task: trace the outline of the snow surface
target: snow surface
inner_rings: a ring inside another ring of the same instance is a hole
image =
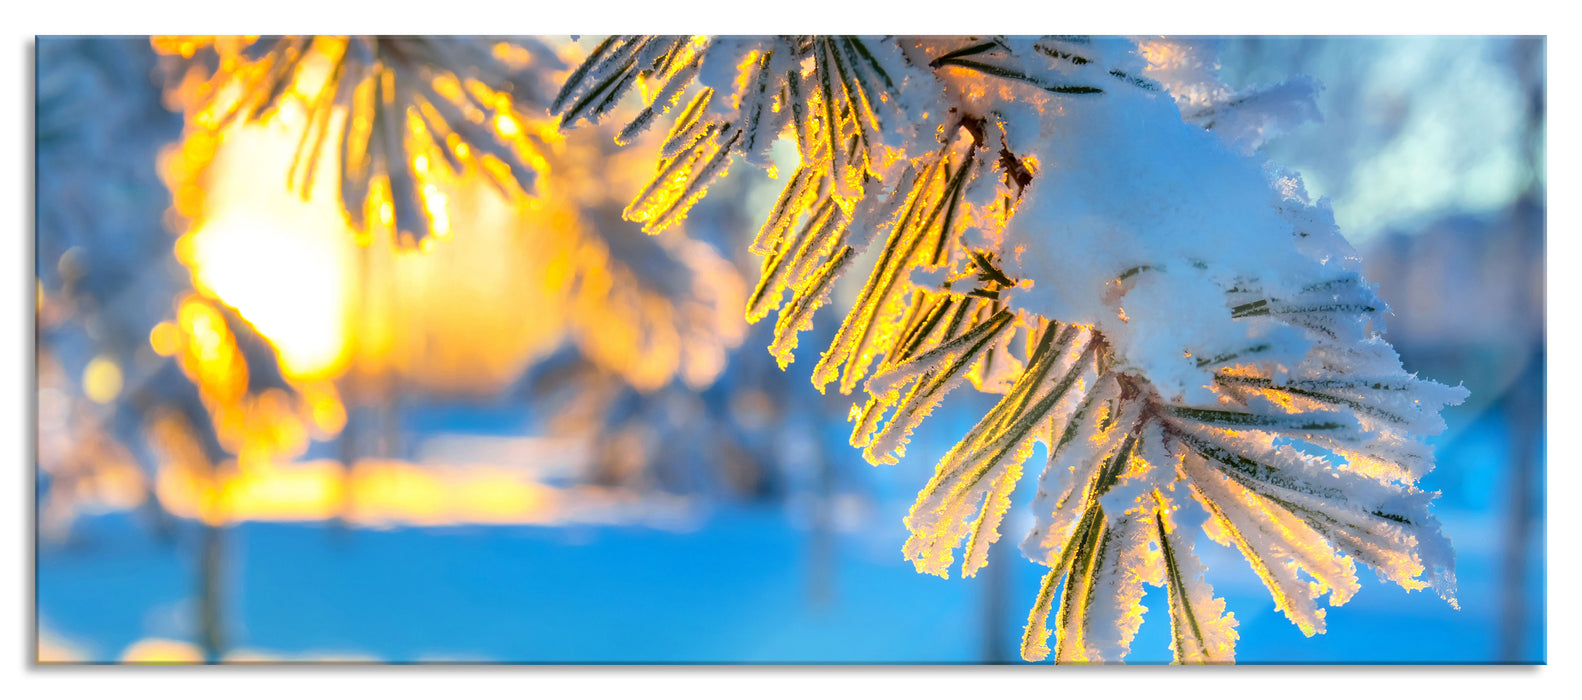
[[[1060,104],[1051,137],[1044,142],[1045,168],[1027,188],[1016,215],[1006,225],[1007,274],[1032,279],[1032,287],[1015,289],[1006,296],[1012,305],[1063,322],[1098,325],[1122,361],[1152,381],[1168,399],[1208,385],[1210,371],[1197,367],[1196,357],[1210,357],[1247,347],[1250,336],[1264,330],[1257,324],[1232,319],[1225,291],[1254,280],[1272,298],[1293,294],[1332,270],[1296,248],[1293,228],[1270,201],[1273,184],[1259,159],[1229,150],[1217,135],[1182,120],[1176,104],[1167,96],[1119,89],[1100,100],[1070,100]],[[1307,347],[1296,343],[1288,356],[1300,359]],[[1123,273],[1144,267],[1123,282]],[[1187,398],[1207,399],[1201,392]]]

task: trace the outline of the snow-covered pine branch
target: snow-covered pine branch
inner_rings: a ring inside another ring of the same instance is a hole
[[[653,178],[625,212],[652,232],[677,224],[737,155],[762,168],[775,139],[792,138],[801,160],[752,245],[764,268],[747,310],[750,321],[780,309],[772,350],[784,366],[839,276],[855,271],[868,279],[814,371],[814,383],[869,396],[853,408],[853,443],[875,464],[901,459],[911,432],[950,392],[967,383],[1003,396],[940,462],[907,518],[906,556],[922,571],[945,576],[964,542],[963,576],[981,568],[1036,442],[1047,447],[1024,554],[1050,567],[1022,640],[1023,658],[1045,659],[1052,615],[1059,662],[1122,661],[1141,620],[1143,583],[1167,588],[1177,662],[1232,661],[1236,621],[1209,587],[1193,549],[1197,531],[1241,551],[1287,616],[1308,635],[1324,630],[1323,592],[1338,606],[1356,592],[1355,560],[1410,590],[1430,586],[1454,605],[1453,553],[1416,482],[1433,464],[1423,437],[1444,429],[1438,413],[1468,393],[1409,375],[1379,333],[1385,311],[1323,201],[1310,203],[1299,180],[1250,154],[1267,135],[1313,113],[1313,82],[1301,79],[1236,95],[1212,78],[1212,57],[1169,42],[1080,37],[704,37],[614,36],[599,42],[550,104],[565,126],[609,115],[633,86],[641,89],[640,113],[619,132],[625,141],[675,112]]]

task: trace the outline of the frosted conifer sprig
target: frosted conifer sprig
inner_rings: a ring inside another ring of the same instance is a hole
[[[1323,202],[1309,202],[1298,180],[1245,153],[1311,104],[1312,82],[1300,80],[1238,96],[1216,82],[1199,56],[1169,42],[1073,37],[815,37],[612,37],[599,44],[550,105],[566,124],[609,114],[633,85],[642,88],[641,112],[622,133],[642,131],[659,115],[678,110],[651,182],[625,212],[654,232],[678,222],[735,155],[766,167],[768,144],[783,136],[794,141],[801,160],[752,245],[764,270],[748,304],[749,321],[780,310],[771,350],[784,366],[838,278],[865,261],[867,281],[814,371],[814,383],[868,394],[852,408],[853,442],[875,464],[898,461],[914,428],[952,391],[966,383],[1003,396],[940,462],[909,515],[905,555],[922,571],[944,576],[964,544],[963,576],[981,569],[1036,442],[1047,454],[1022,552],[1049,568],[1026,627],[1021,654],[1030,660],[1047,658],[1052,617],[1057,662],[1122,661],[1142,619],[1143,584],[1167,588],[1175,661],[1206,664],[1233,660],[1236,619],[1214,595],[1194,550],[1198,531],[1241,552],[1287,617],[1309,636],[1325,629],[1320,595],[1339,606],[1357,592],[1356,560],[1409,590],[1430,586],[1454,605],[1453,553],[1416,482],[1433,464],[1422,437],[1444,429],[1438,412],[1467,394],[1408,374],[1379,332],[1385,312]]]
[[[174,105],[187,112],[189,127],[216,134],[235,123],[268,119],[280,110],[288,94],[305,104],[297,151],[285,183],[307,200],[325,147],[337,155],[340,199],[353,228],[362,231],[370,214],[394,230],[402,244],[417,245],[434,232],[431,169],[455,175],[473,165],[480,167],[504,196],[531,191],[545,144],[515,116],[520,112],[541,110],[545,100],[537,81],[543,70],[562,68],[553,51],[533,39],[473,37],[291,36],[266,38],[173,36],[154,38],[154,48],[172,59]]]

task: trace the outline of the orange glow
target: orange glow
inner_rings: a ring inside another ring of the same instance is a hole
[[[229,303],[278,348],[283,372],[297,385],[335,378],[355,360],[369,373],[394,369],[435,388],[461,393],[490,389],[515,376],[527,360],[551,349],[562,333],[563,313],[558,304],[546,304],[543,312],[523,316],[518,306],[500,300],[546,297],[534,260],[539,245],[509,224],[518,210],[476,176],[464,187],[427,183],[420,190],[435,233],[422,255],[396,250],[387,227],[395,212],[381,181],[373,189],[377,231],[359,241],[338,208],[334,178],[318,178],[307,202],[289,193],[277,175],[290,167],[294,136],[272,121],[228,131],[201,180],[208,189],[188,215],[196,219],[196,229],[178,243],[178,257],[192,269],[197,287]],[[327,430],[344,422],[338,400],[312,402],[315,423]],[[468,213],[468,235],[452,239],[451,206]],[[434,159],[419,154],[413,161],[416,170],[434,169]],[[319,172],[333,172],[336,165],[328,153]],[[165,339],[151,336],[151,344],[166,348]]]
[[[500,114],[495,117],[494,123],[496,128],[500,134],[508,138],[513,138],[521,134],[521,128],[519,122],[510,116],[505,114]]]
[[[1150,69],[1159,70],[1177,67],[1190,56],[1174,41],[1163,39],[1146,39],[1138,41],[1138,51],[1149,64]]]
[[[146,638],[136,642],[124,650],[120,662],[128,663],[200,664],[204,661],[202,651],[190,643],[167,639],[155,638]]]
[[[183,367],[189,375],[194,378],[202,392],[213,401],[222,404],[231,404],[238,400],[245,389],[248,377],[246,365],[220,312],[197,296],[190,296],[182,301],[178,309],[178,324],[188,341],[187,347],[181,358]]]
[[[317,377],[332,374],[344,360],[345,266],[350,239],[343,231],[314,230],[245,215],[228,215],[210,222],[192,234],[194,270],[197,285],[235,307],[278,347],[283,371],[297,377]],[[285,270],[291,270],[291,279],[283,279]]]
[[[637,231],[600,230],[649,176],[644,156],[613,152],[609,134],[589,132],[570,140],[556,131],[556,122],[514,112],[509,94],[493,92],[478,81],[445,74],[432,76],[432,87],[474,121],[504,137],[539,176],[531,193],[508,187],[505,196],[492,185],[516,181],[507,164],[462,142],[456,133],[434,134],[425,121],[431,106],[406,108],[406,145],[420,205],[434,235],[423,240],[415,253],[391,245],[396,212],[387,180],[373,176],[364,205],[368,226],[354,233],[339,200],[340,149],[325,148],[316,163],[293,163],[310,103],[344,45],[342,38],[316,41],[274,113],[216,132],[210,119],[239,98],[248,78],[268,66],[242,66],[227,79],[199,75],[179,85],[172,98],[194,110],[184,142],[166,153],[160,168],[174,195],[173,217],[191,227],[176,251],[200,289],[235,308],[279,349],[282,370],[293,385],[336,379],[353,365],[371,377],[393,372],[423,388],[453,395],[495,390],[569,335],[595,361],[646,391],[679,377],[694,387],[708,385],[724,367],[724,349],[738,344],[746,328],[735,311],[745,297],[745,284],[726,259],[679,235],[660,244],[683,270],[670,275],[693,279],[691,296],[678,302],[656,293],[654,282],[636,276],[645,264],[629,257],[659,253],[622,242],[622,236],[647,238]],[[345,108],[335,107],[327,123],[331,144],[350,128],[351,157],[361,163],[369,154],[359,151],[373,125],[362,111],[349,121]],[[244,39],[155,38],[155,48],[164,53],[191,53],[186,41],[236,59]],[[307,416],[320,430],[345,423],[338,401],[306,399]],[[295,167],[315,169],[310,191],[293,194],[279,176]],[[375,82],[394,78],[388,70],[358,87],[353,101],[372,100]],[[156,350],[171,350],[170,333],[157,330],[149,339]],[[533,313],[522,314],[523,299],[534,299]]]
[[[87,659],[87,654],[79,645],[55,633],[41,622],[38,626],[37,633],[36,662],[41,663],[81,663]]]
[[[179,352],[182,340],[181,333],[170,321],[162,321],[153,328],[150,334],[150,345],[157,354],[167,357]]]
[[[298,463],[258,462],[238,468],[214,494],[210,492],[209,482],[184,469],[161,469],[155,487],[163,505],[178,517],[201,518],[211,504],[226,514],[228,521],[319,521],[339,517],[364,526],[455,524],[459,523],[548,524],[562,519],[565,491],[538,483],[518,470],[491,466],[440,467],[395,461],[362,461],[348,476],[339,463],[330,459]]]
[[[111,358],[101,354],[89,362],[84,371],[82,382],[84,392],[90,400],[100,404],[108,404],[120,394],[123,384],[123,376],[119,365]]]
[[[431,230],[434,238],[441,239],[448,238],[451,232],[450,220],[447,208],[449,199],[433,184],[423,185],[422,190],[425,208],[431,219]],[[424,243],[430,243],[426,239]]]
[[[322,433],[330,435],[338,434],[346,423],[346,411],[333,384],[326,382],[315,382],[300,387],[314,424]]]
[[[273,123],[228,131],[210,171],[202,215],[196,229],[178,242],[183,261],[192,269],[195,285],[234,307],[278,347],[282,369],[289,377],[311,379],[335,375],[347,361],[346,331],[348,271],[353,260],[355,241],[347,234],[344,220],[334,208],[306,206],[277,179],[290,167],[294,133]],[[333,178],[318,178],[313,195],[332,199]],[[330,171],[329,163],[320,163],[322,170]]]

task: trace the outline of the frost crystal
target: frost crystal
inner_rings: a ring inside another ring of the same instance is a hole
[[[1047,455],[1022,552],[1050,568],[1028,621],[1021,652],[1028,660],[1048,657],[1051,616],[1058,662],[1122,661],[1142,619],[1144,583],[1168,589],[1174,658],[1181,663],[1229,662],[1233,657],[1236,620],[1209,586],[1194,550],[1198,531],[1243,553],[1282,611],[1308,635],[1324,631],[1323,593],[1337,606],[1357,591],[1356,561],[1410,590],[1430,586],[1454,605],[1453,553],[1416,482],[1433,464],[1422,437],[1444,429],[1438,411],[1467,393],[1409,375],[1379,333],[1385,306],[1362,276],[1325,203],[1308,201],[1297,178],[1265,164],[1251,150],[1268,135],[1313,114],[1314,83],[1303,79],[1237,94],[1218,83],[1205,45],[1086,37],[610,37],[574,72],[551,107],[567,125],[609,113],[630,86],[642,86],[643,109],[622,134],[640,132],[662,114],[677,112],[653,180],[626,212],[653,232],[677,223],[737,154],[761,166],[770,141],[792,138],[802,159],[752,245],[764,268],[746,311],[753,322],[779,309],[771,350],[784,366],[839,276],[853,271],[867,280],[814,371],[815,384],[868,394],[853,411],[853,442],[872,463],[893,463],[903,456],[911,432],[953,391],[966,384],[1003,396],[941,461],[908,516],[905,555],[921,571],[945,576],[964,544],[963,576],[982,568],[1026,463],[1041,442]]]

